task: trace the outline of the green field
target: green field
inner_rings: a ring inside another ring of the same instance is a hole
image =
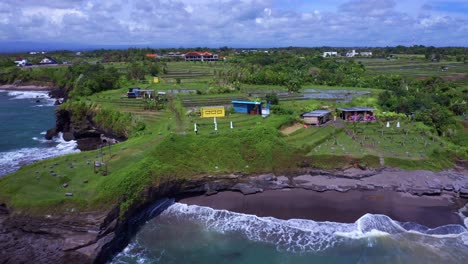
[[[373,75],[384,74],[397,74],[406,77],[419,79],[434,76],[440,76],[452,81],[461,82],[466,82],[468,78],[468,64],[461,62],[448,61],[434,62],[428,62],[427,60],[419,59],[409,59],[404,57],[402,58],[389,60],[383,59],[357,59],[367,68],[367,74]],[[442,68],[446,67],[446,69]]]
[[[99,117],[111,127],[113,113],[125,113],[130,116],[133,124],[139,125],[139,129],[129,129],[129,140],[102,149],[59,157],[25,166],[11,175],[0,179],[0,203],[6,203],[19,211],[24,210],[35,213],[88,210],[114,205],[119,202],[123,209],[139,199],[140,193],[148,186],[156,186],[165,181],[211,175],[223,175],[233,173],[253,174],[266,172],[283,173],[293,173],[304,164],[319,168],[345,168],[357,163],[369,167],[379,167],[383,164],[410,169],[424,169],[439,170],[453,166],[453,153],[457,152],[463,157],[466,153],[466,134],[459,134],[460,145],[455,147],[420,123],[414,123],[407,119],[391,120],[391,128],[386,128],[385,122],[359,123],[331,122],[322,127],[303,127],[299,115],[307,111],[326,108],[334,112],[336,108],[350,106],[374,106],[380,114],[376,96],[383,90],[368,88],[339,87],[305,84],[302,89],[314,89],[326,91],[340,89],[372,92],[345,103],[338,103],[332,100],[297,98],[280,98],[279,106],[273,106],[271,115],[266,118],[237,113],[227,110],[227,116],[217,118],[217,130],[214,130],[214,118],[202,118],[196,113],[200,107],[207,106],[231,105],[232,100],[265,99],[251,96],[251,92],[268,93],[274,91],[285,91],[284,87],[276,85],[242,85],[242,89],[229,91],[225,93],[210,93],[210,87],[214,72],[228,66],[223,63],[170,62],[167,74],[161,76],[161,83],[150,84],[151,76],[140,82],[125,82],[120,89],[104,91],[87,97],[80,98],[81,106],[108,115]],[[362,61],[366,67],[368,74],[404,72],[416,78],[432,74],[441,65],[405,59],[394,61],[368,59]],[[168,92],[164,108],[157,110],[147,110],[143,99],[125,99],[127,89],[134,86]],[[467,65],[452,62],[449,74],[468,72]],[[107,175],[94,172],[94,161],[104,162],[107,166]],[[288,134],[280,133],[293,125],[300,129]],[[196,92],[169,93],[174,90],[192,89]],[[194,131],[194,124],[198,124],[198,135]],[[112,64],[123,69],[126,64]],[[396,122],[400,122],[400,127],[396,128]],[[71,197],[64,194],[73,193]]]

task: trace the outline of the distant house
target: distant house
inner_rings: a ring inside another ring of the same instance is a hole
[[[218,61],[219,59],[217,54],[213,54],[209,52],[198,52],[192,51],[185,54],[185,61]]]
[[[157,58],[158,56],[158,54],[146,54],[146,57],[151,58]]]
[[[133,88],[129,88],[127,94],[127,98],[154,98],[156,95],[154,90],[150,90],[138,88],[139,87],[135,87]]]
[[[337,108],[340,112],[340,118],[346,121],[353,122],[371,122],[376,120],[374,114],[375,109],[374,108],[366,107],[351,107],[347,108]]]
[[[308,112],[301,114],[301,118],[303,118],[305,123],[311,125],[316,125],[318,126],[330,121],[331,111],[327,110],[313,110],[315,111]]]
[[[233,102],[232,100],[233,107],[236,113],[244,113],[252,115],[261,115],[262,113],[262,102],[248,101],[234,100]]]
[[[346,54],[346,57],[353,57],[359,54],[354,50],[350,50],[352,51],[348,51]]]
[[[50,57],[47,56],[43,58],[39,63],[40,64],[57,64],[57,61],[56,61]]]
[[[140,88],[136,87],[132,88],[129,88],[127,93],[127,97],[130,98],[135,98],[140,97]]]
[[[21,58],[23,57],[19,57],[14,61],[17,67],[23,67],[29,64],[27,59]]]
[[[369,57],[373,55],[372,52],[360,52],[359,54],[360,56],[364,56]]]
[[[323,57],[334,57],[338,56],[338,53],[333,51],[329,51],[327,52],[323,52]]]

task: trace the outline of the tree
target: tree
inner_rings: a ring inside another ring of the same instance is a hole
[[[129,66],[128,71],[128,75],[129,79],[133,79],[134,81],[138,81],[142,79],[144,79],[146,72],[143,66],[137,63],[133,63]]]
[[[297,78],[290,78],[286,83],[286,88],[287,88],[289,92],[298,92],[301,88],[301,81]]]

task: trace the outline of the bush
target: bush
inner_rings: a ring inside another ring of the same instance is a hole
[[[273,93],[271,94],[266,94],[265,98],[267,102],[268,102],[272,105],[278,105],[279,103],[279,99],[277,95],[278,94]]]

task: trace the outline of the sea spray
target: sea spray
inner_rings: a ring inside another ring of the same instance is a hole
[[[48,92],[36,91],[10,91],[9,90],[8,95],[10,98],[10,100],[24,100],[26,99],[33,100],[34,104],[30,106],[34,107],[43,107],[54,106],[56,100],[50,97],[49,98]]]
[[[32,163],[36,161],[42,160],[54,157],[72,153],[81,152],[77,147],[77,142],[74,140],[68,142],[63,139],[63,135],[64,134],[60,133],[51,140],[46,140],[41,138],[35,137],[32,139],[41,143],[43,145],[39,147],[29,148],[23,148],[11,151],[4,152],[0,152],[0,176],[2,176],[15,171],[24,165]]]

